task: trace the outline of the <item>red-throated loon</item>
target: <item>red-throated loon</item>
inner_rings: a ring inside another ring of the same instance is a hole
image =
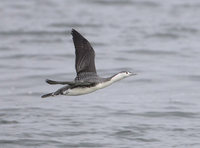
[[[72,29],[71,33],[73,37],[73,42],[74,42],[76,58],[75,62],[75,66],[77,75],[74,81],[55,81],[47,79],[46,82],[49,84],[60,84],[67,85],[63,87],[52,93],[49,93],[42,96],[42,98],[49,97],[49,96],[64,95],[73,96],[87,94],[108,86],[115,82],[135,74],[132,73],[127,71],[123,71],[116,74],[110,77],[106,78],[102,78],[98,76],[96,71],[95,64],[95,53],[92,47],[87,39],[86,39],[79,33],[74,29]]]

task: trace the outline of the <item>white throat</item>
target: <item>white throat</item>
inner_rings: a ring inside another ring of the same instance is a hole
[[[120,80],[126,77],[124,75],[119,73],[120,74],[118,74],[111,78],[111,80],[110,80],[112,83]]]

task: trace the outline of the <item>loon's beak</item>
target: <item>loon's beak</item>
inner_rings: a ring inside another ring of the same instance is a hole
[[[131,76],[138,75],[135,73],[131,73],[130,77]]]

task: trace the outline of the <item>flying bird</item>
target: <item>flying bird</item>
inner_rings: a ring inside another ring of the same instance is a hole
[[[52,85],[59,84],[66,85],[54,92],[43,95],[42,98],[46,98],[47,97],[61,95],[74,96],[86,94],[96,91],[96,90],[104,88],[110,85],[115,82],[130,76],[134,75],[136,75],[128,71],[122,71],[114,75],[107,78],[103,78],[98,76],[96,71],[95,62],[95,52],[88,40],[85,38],[78,32],[74,29],[72,29],[71,34],[73,36],[73,40],[75,48],[75,56],[76,54],[75,63],[75,67],[77,75],[76,78],[72,81],[57,81],[46,79],[47,83]]]

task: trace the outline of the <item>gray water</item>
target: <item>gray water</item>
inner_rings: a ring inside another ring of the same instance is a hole
[[[105,148],[199,148],[200,144],[200,25],[200,1],[192,0],[174,0],[168,1],[152,0],[49,0],[1,0],[0,5],[0,148],[25,148],[29,147],[36,148],[94,148],[98,147]],[[128,70],[138,74],[136,76],[127,78],[109,87],[87,95],[73,97],[69,96],[60,96],[42,100],[41,95],[54,91],[62,86],[51,86],[45,83],[46,78],[57,80],[71,80],[75,77],[74,60],[74,47],[70,33],[72,28],[76,29],[84,35],[92,44],[96,52],[96,65],[99,75],[106,77],[123,70]]]

